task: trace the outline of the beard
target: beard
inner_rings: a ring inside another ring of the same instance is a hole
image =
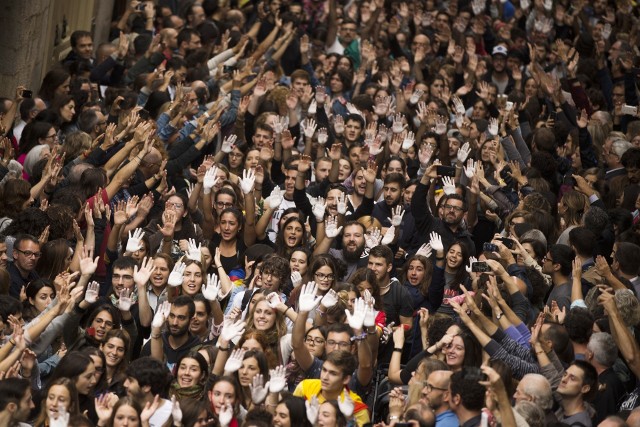
[[[360,245],[356,246],[355,250],[350,251],[346,246],[343,249],[343,256],[345,260],[349,263],[353,263],[358,261],[364,251],[365,247],[365,243],[364,242]]]
[[[190,326],[188,322],[187,325],[174,331],[170,328],[169,327],[169,332],[170,336],[178,338],[182,337],[188,333]]]

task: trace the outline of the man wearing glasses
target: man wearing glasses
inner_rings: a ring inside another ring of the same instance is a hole
[[[19,299],[21,290],[26,285],[39,277],[35,271],[36,265],[41,255],[40,246],[38,239],[31,235],[23,234],[16,237],[13,249],[13,261],[8,263],[7,268],[11,278],[10,288],[9,292],[11,296]]]
[[[436,425],[444,427],[459,427],[459,422],[457,417],[450,407],[449,402],[450,398],[449,387],[452,371],[438,370],[432,372],[428,377],[421,392],[421,401],[429,406],[433,411],[436,418]]]

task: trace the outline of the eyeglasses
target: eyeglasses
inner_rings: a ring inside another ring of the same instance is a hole
[[[322,338],[318,337],[312,337],[308,336],[310,337],[306,337],[305,342],[309,344],[319,345],[323,345],[325,342],[326,341]]]
[[[334,274],[324,274],[316,271],[315,276],[318,280],[326,280],[330,281],[334,280]]]
[[[236,153],[232,152],[228,154],[230,156],[228,157],[237,158],[242,158],[243,156],[243,154],[241,153]]]
[[[233,203],[229,203],[221,202],[217,201],[219,202],[216,202],[216,206],[219,208],[229,208],[234,206]]]
[[[462,212],[464,209],[462,207],[458,206],[456,206],[445,204],[444,207],[445,210],[451,210],[457,212]]]
[[[41,138],[44,139],[49,139],[53,138],[55,139],[59,139],[58,135],[56,134],[52,135],[49,135],[45,137]]]
[[[170,206],[171,206],[176,209],[180,209],[184,207],[184,204],[182,203],[177,203],[167,202],[167,205]]]
[[[99,325],[100,325],[104,324],[106,328],[113,328],[114,324],[112,321],[108,321],[101,318],[95,318],[94,321]]]
[[[329,340],[325,342],[328,347],[333,347],[338,346],[339,348],[348,349],[351,345],[351,343],[349,342],[338,342],[333,340]]]
[[[40,258],[42,254],[42,252],[39,252],[25,251],[18,249],[14,249],[18,252],[21,253],[26,257],[30,258],[32,257],[36,258]]]
[[[542,261],[543,263],[547,261],[551,262],[551,263],[555,262],[547,255],[545,255],[542,259]]]
[[[436,390],[445,391],[449,389],[447,388],[445,388],[437,387],[425,381],[424,386],[426,388],[427,392],[432,392],[430,391]]]

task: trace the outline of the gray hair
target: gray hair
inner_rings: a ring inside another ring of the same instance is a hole
[[[521,382],[523,386],[523,393],[532,397],[534,402],[545,412],[551,410],[553,402],[552,388],[547,378],[540,374],[527,374],[522,378]]]
[[[636,326],[640,321],[640,303],[637,298],[630,289],[622,289],[615,292],[615,296],[614,298],[622,318],[625,324],[630,327]]]
[[[632,147],[631,143],[628,141],[622,138],[615,138],[612,143],[611,148],[611,152],[612,152],[620,158],[621,158],[624,153],[629,149]]]
[[[595,360],[600,364],[608,368],[614,365],[618,355],[617,346],[613,337],[608,333],[601,332],[592,334],[587,345],[587,349],[592,352]]]
[[[529,401],[520,401],[514,408],[517,413],[524,418],[530,427],[545,427],[545,413],[541,407],[534,403]]]

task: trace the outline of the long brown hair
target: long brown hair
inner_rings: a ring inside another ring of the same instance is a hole
[[[416,254],[407,259],[402,270],[400,277],[401,283],[408,283],[407,275],[409,267],[412,261],[419,261],[422,265],[424,269],[424,277],[417,287],[421,294],[426,297],[428,294],[428,289],[430,285],[432,277],[433,271],[433,263],[429,261],[426,257]]]
[[[270,307],[266,301],[264,294],[258,293],[253,297],[257,297],[255,304],[248,314],[246,322],[247,323],[246,332],[252,332],[257,331],[254,325],[254,316],[257,305],[261,302],[264,301],[270,309],[274,311],[276,317],[274,325],[269,331],[258,331],[264,333],[269,347],[277,356],[279,363],[286,363],[287,361],[282,360],[282,355],[280,349],[280,337],[287,335],[287,327],[284,315],[279,311]]]
[[[48,394],[53,386],[63,386],[68,390],[70,398],[69,405],[67,409],[71,417],[78,415],[79,411],[78,393],[77,392],[74,381],[66,377],[62,377],[54,380],[49,383],[43,396],[43,400],[40,413],[34,423],[34,427],[49,426],[49,416],[46,401]]]

